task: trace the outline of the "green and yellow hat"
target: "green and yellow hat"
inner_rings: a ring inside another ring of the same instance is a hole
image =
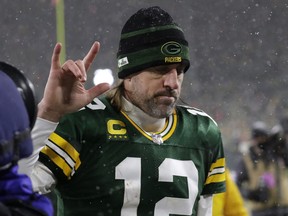
[[[174,22],[172,17],[168,13],[157,6],[141,9],[129,18],[122,30],[118,53],[117,52],[118,66],[118,77],[122,79],[132,74],[150,67],[167,64],[184,63],[186,66],[184,72],[188,70],[190,63],[188,43],[184,36],[183,30]]]

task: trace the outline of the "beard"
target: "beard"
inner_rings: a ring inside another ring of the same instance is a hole
[[[139,92],[133,92],[133,94],[129,95],[129,99],[132,103],[143,111],[150,116],[156,118],[164,118],[168,117],[172,114],[174,109],[175,109],[176,103],[179,97],[177,92],[173,90],[163,90],[158,92],[152,96],[149,97],[147,94],[142,94]]]

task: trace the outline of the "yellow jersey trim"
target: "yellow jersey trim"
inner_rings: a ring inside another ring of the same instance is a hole
[[[40,151],[43,153],[47,155],[61,170],[62,168],[63,173],[69,178],[70,177],[72,173],[72,169],[66,162],[63,158],[62,158],[49,147],[47,146],[46,146]]]
[[[205,184],[216,183],[222,182],[225,181],[225,158],[221,158],[216,161],[216,162],[211,165]]]
[[[55,145],[66,153],[75,163],[75,169],[77,170],[81,163],[79,156],[80,155],[76,149],[68,142],[56,133],[52,133],[49,137],[49,141],[50,139]],[[53,147],[52,148],[53,150]]]

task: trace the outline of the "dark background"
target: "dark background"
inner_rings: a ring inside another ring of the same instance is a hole
[[[158,5],[169,12],[184,30],[190,45],[191,66],[185,77],[182,97],[188,104],[204,110],[217,121],[222,131],[224,143],[231,167],[234,161],[229,158],[231,152],[237,151],[235,144],[250,137],[250,125],[255,121],[263,119],[271,129],[287,112],[288,105],[287,96],[288,38],[288,2],[281,0],[223,0],[219,1],[197,0],[148,0],[144,1],[128,0],[123,1],[113,0],[102,1],[98,0],[65,0],[65,25],[67,59],[82,59],[95,40],[101,41],[101,52],[92,66],[87,87],[93,86],[92,79],[93,71],[99,68],[111,68],[116,78],[116,55],[121,28],[128,17],[142,7]],[[1,0],[0,13],[0,60],[11,64],[22,70],[34,83],[38,99],[42,97],[44,87],[49,73],[51,53],[56,42],[56,26],[55,7],[50,0]]]

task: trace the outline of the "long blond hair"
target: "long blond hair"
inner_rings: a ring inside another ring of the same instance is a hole
[[[115,107],[117,111],[119,111],[121,110],[123,105],[122,102],[122,96],[124,96],[124,81],[122,80],[120,80],[118,84],[114,87],[107,93],[107,97],[109,98],[112,105],[113,106]]]

